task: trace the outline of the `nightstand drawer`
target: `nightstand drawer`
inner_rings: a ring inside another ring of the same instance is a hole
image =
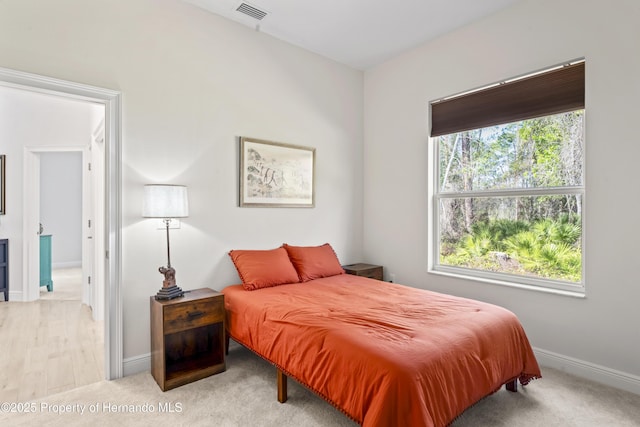
[[[210,298],[201,300],[166,306],[164,314],[164,333],[169,334],[184,330],[208,325],[213,323],[220,322],[224,319],[224,304],[222,299],[218,298]]]
[[[369,271],[358,274],[359,276],[364,277],[370,278],[378,280],[382,280],[382,269],[380,268],[378,269]]]

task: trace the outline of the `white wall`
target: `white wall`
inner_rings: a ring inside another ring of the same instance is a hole
[[[384,264],[399,282],[495,303],[511,309],[520,317],[534,346],[591,368],[605,367],[612,376],[620,371],[640,385],[640,317],[638,309],[640,294],[637,265],[637,217],[639,211],[637,160],[640,156],[637,126],[638,100],[640,96],[640,58],[638,54],[640,3],[636,0],[617,0],[605,2],[574,0],[530,0],[518,4],[495,15],[446,35],[365,72],[364,224],[364,257],[367,261]],[[585,229],[586,299],[580,299],[427,274],[428,240],[427,222],[428,134],[428,104],[431,100],[580,57],[586,57],[586,174]]]
[[[52,268],[63,268],[80,267],[82,263],[82,151],[77,152],[48,152],[40,154],[40,221],[44,229],[43,234],[52,234]]]
[[[0,86],[0,153],[6,154],[6,215],[0,217],[0,236],[9,239],[10,254],[10,300],[21,301],[23,297],[23,222],[24,216],[23,205],[24,149],[47,150],[56,147],[77,147],[81,149],[89,144],[91,135],[91,118],[97,106],[83,102],[73,101],[54,96]],[[5,65],[0,61],[0,67]]]
[[[218,289],[240,281],[226,252],[235,248],[272,248],[287,242],[303,245],[331,242],[343,263],[360,261],[362,237],[362,168],[363,74],[177,0],[62,0],[50,3],[37,0],[10,0],[0,2],[0,66],[122,91],[123,106],[122,155],[123,201],[122,271],[124,322],[124,358],[132,358],[149,353],[149,297],[157,292],[163,281],[156,268],[166,263],[165,236],[153,220],[141,219],[142,188],[145,183],[177,183],[189,186],[190,217],[182,221],[182,228],[171,232],[172,265],[176,268],[178,285],[185,289],[210,287]],[[309,209],[238,208],[238,143],[239,135],[316,147],[316,208]]]

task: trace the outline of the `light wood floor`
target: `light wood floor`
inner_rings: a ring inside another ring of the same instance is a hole
[[[78,268],[68,270],[53,270],[54,292],[46,293],[46,287],[41,288],[41,300],[33,302],[0,302],[0,402],[21,402],[46,396],[102,380],[104,376],[104,353],[103,322],[94,322],[91,317],[91,309],[80,302],[81,284],[81,272]]]

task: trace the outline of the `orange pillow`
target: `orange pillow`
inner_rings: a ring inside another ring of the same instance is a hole
[[[301,282],[305,282],[319,278],[343,274],[345,273],[331,245],[327,243],[323,245],[310,247],[292,246],[285,244],[283,246],[287,252],[291,261],[297,272]]]
[[[299,283],[298,275],[289,258],[286,250],[281,247],[273,250],[231,250],[229,254],[237,270],[242,282],[243,286],[246,290],[252,290],[292,283]]]

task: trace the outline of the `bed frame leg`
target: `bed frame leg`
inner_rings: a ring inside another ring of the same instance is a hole
[[[287,394],[287,376],[279,369],[277,369],[277,386],[278,390],[277,393],[278,401],[281,403],[285,403],[288,397]]]
[[[505,382],[505,387],[508,391],[513,392],[517,392],[517,379],[515,379],[506,383]]]
[[[225,354],[228,355],[229,353],[229,352],[230,334],[227,331],[225,334]]]

